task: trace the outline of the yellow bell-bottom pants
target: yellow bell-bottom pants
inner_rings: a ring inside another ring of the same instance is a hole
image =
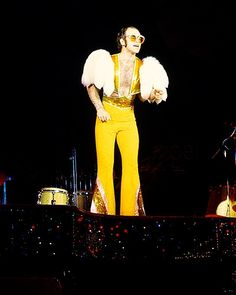
[[[121,177],[120,200],[119,215],[134,216],[145,215],[145,213],[140,185],[140,181],[138,169],[139,136],[133,109],[132,107],[117,107],[105,102],[103,102],[105,109],[111,114],[111,120],[104,122],[100,121],[97,117],[95,127],[95,136],[97,159],[97,176],[91,206],[91,212],[96,213],[114,215],[116,214],[116,201],[114,187],[114,179],[113,177],[115,145],[116,140],[121,156],[122,172]]]

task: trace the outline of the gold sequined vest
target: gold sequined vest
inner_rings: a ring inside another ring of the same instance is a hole
[[[115,90],[114,90],[118,95],[118,97],[114,98],[115,97],[109,97],[105,96],[104,95],[103,100],[113,105],[122,106],[124,107],[133,105],[133,101],[136,95],[136,94],[140,93],[140,82],[139,71],[140,67],[142,64],[142,60],[137,57],[135,57],[135,64],[132,79],[130,91],[128,97],[120,96],[119,95],[120,75],[119,58],[119,54],[114,54],[111,56],[114,63],[114,82]]]

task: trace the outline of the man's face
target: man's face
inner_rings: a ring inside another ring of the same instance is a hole
[[[126,49],[127,49],[131,52],[136,54],[137,53],[140,51],[141,45],[144,41],[145,39],[140,33],[137,29],[133,28],[128,28],[126,32],[125,37]]]

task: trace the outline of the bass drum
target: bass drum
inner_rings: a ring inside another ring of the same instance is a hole
[[[41,189],[38,195],[38,199],[37,204],[44,205],[69,205],[69,198],[68,191],[64,189],[51,187],[47,187]]]
[[[92,198],[92,193],[89,191],[83,190],[79,190],[76,195],[73,195],[71,201],[71,205],[74,206],[78,207],[78,208],[86,211],[90,211],[91,202]]]

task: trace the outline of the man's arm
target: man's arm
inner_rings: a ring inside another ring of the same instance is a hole
[[[85,88],[87,89],[88,95],[95,108],[97,112],[97,117],[103,122],[105,122],[111,119],[110,114],[105,110],[100,97],[98,89],[96,88],[94,84],[92,84]]]

